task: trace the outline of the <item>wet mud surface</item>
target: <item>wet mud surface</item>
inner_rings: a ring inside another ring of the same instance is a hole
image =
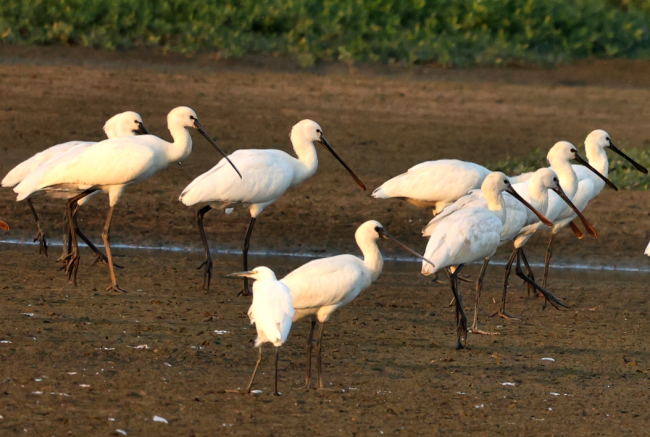
[[[270,349],[256,384],[262,394],[245,396],[224,392],[246,385],[255,362],[254,329],[246,317],[249,299],[237,296],[241,283],[220,276],[241,269],[238,257],[215,256],[215,288],[210,296],[201,293],[200,252],[125,252],[118,278],[128,295],[109,294],[107,267],[92,263],[91,253],[83,251],[78,287],[70,286],[55,260],[61,247],[52,246],[49,259],[38,255],[35,246],[0,245],[0,287],[2,294],[0,329],[0,424],[1,435],[119,435],[117,428],[131,435],[460,435],[552,435],[643,434],[646,428],[650,362],[648,351],[647,286],[643,274],[607,276],[551,274],[550,290],[571,305],[570,311],[542,310],[542,300],[528,296],[518,280],[512,280],[509,311],[522,321],[491,319],[500,297],[503,267],[491,266],[486,280],[481,320],[483,328],[500,335],[470,337],[470,350],[456,351],[449,289],[420,277],[418,263],[387,270],[373,286],[329,321],[324,336],[325,381],[331,391],[304,391],[306,321],[297,322],[280,354],[281,398],[272,397]],[[118,111],[135,110],[141,114],[149,130],[166,139],[165,115],[173,106],[190,105],[225,151],[266,146],[290,151],[287,134],[294,123],[306,117],[319,121],[332,145],[370,189],[364,194],[332,157],[321,150],[318,174],[264,210],[252,237],[252,250],[309,253],[358,253],[353,238],[355,228],[369,218],[378,219],[396,237],[419,251],[426,245],[418,232],[431,215],[399,201],[375,201],[368,193],[383,181],[424,160],[454,157],[484,163],[548,147],[561,138],[579,144],[591,129],[605,128],[621,147],[648,147],[649,87],[640,64],[594,64],[539,71],[518,70],[461,72],[425,70],[416,75],[381,71],[295,71],[275,66],[225,63],[203,59],[179,60],[56,49],[19,52],[3,47],[0,51],[0,174],[45,147],[71,139],[100,139],[103,122]],[[194,151],[187,161],[127,190],[114,215],[113,242],[200,248],[194,210],[177,202],[178,193],[193,179],[219,160],[203,138],[195,137]],[[648,192],[604,192],[585,212],[601,235],[598,239],[577,241],[568,230],[559,236],[554,257],[561,263],[646,267],[648,260],[641,255],[650,237]],[[206,216],[206,228],[214,249],[239,249],[248,223],[246,210],[227,215],[214,211]],[[28,240],[35,232],[28,206],[15,203],[13,191],[0,190],[0,217],[13,228],[0,239]],[[81,226],[97,241],[107,210],[106,198],[98,195],[81,211]],[[60,239],[61,202],[39,197],[35,201],[51,239]],[[266,263],[281,276],[307,259],[254,258],[253,264]],[[541,263],[548,235],[543,233],[530,241],[529,258]],[[465,305],[472,318],[473,284],[461,284]],[[390,256],[403,255],[385,242],[381,249]],[[154,415],[166,418],[168,424],[153,422]],[[581,83],[566,82],[576,75]]]

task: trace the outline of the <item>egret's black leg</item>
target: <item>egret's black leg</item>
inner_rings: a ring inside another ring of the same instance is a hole
[[[505,267],[505,272],[503,289],[501,301],[499,309],[492,317],[497,316],[507,319],[517,319],[509,315],[505,312],[507,291],[508,287],[508,279],[511,272],[512,265],[517,255],[517,249],[514,249]]]
[[[111,253],[110,240],[110,228],[113,212],[115,207],[114,205],[110,207],[107,217],[104,229],[103,228],[102,236],[106,250],[106,255],[107,255],[111,279],[111,286],[107,287],[107,290],[111,290],[117,292],[126,293],[126,290],[121,289],[117,283],[116,276],[114,271],[114,267],[113,258]]]
[[[204,280],[203,284],[202,289],[206,291],[206,294],[209,294],[209,289],[212,275],[212,271],[213,263],[210,252],[208,241],[206,236],[203,222],[204,220],[204,215],[212,209],[211,206],[207,205],[199,210],[197,214],[198,225],[202,241],[204,246],[205,256],[205,261],[197,268],[200,269],[205,266],[204,273]]]
[[[478,277],[476,281],[476,299],[474,316],[473,323],[472,327],[470,328],[470,332],[479,334],[488,335],[494,335],[498,333],[489,332],[478,329],[478,319],[480,298],[482,290],[484,277],[489,263],[490,259],[489,257],[485,258],[484,262]]]
[[[248,271],[248,253],[250,245],[250,239],[256,219],[256,217],[252,217],[246,234],[243,249],[243,263],[244,271]],[[244,278],[244,287],[242,293],[245,296],[252,296],[252,292],[249,285],[249,278]]]
[[[550,260],[552,256],[552,250],[554,238],[554,234],[552,231],[551,236],[547,248],[545,260],[545,264],[543,278],[542,287],[545,288],[547,287],[547,282],[548,274],[549,270]]]

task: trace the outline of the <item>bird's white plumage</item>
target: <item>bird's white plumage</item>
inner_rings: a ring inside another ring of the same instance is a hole
[[[356,240],[363,254],[364,260],[352,255],[342,255],[310,261],[287,275],[280,280],[290,288],[293,299],[293,305],[296,310],[294,321],[308,316],[315,315],[321,323],[327,321],[331,314],[341,307],[351,302],[364,290],[370,286],[379,276],[383,267],[383,258],[377,246],[376,240],[381,238],[375,229],[382,226],[378,221],[370,220],[361,225],[355,233]]]
[[[493,172],[486,177],[482,184],[481,188],[487,207],[477,207],[459,208],[440,221],[429,230],[430,234],[424,257],[431,261],[434,266],[422,261],[422,274],[429,275],[442,268],[463,264],[493,256],[501,241],[501,234],[507,218],[507,209],[505,200],[502,192],[511,185],[508,179],[502,172]]]
[[[650,243],[649,243],[645,250],[644,254],[648,256],[650,256]]]
[[[487,168],[473,163],[450,159],[438,160],[421,163],[411,168],[405,173],[397,176],[385,182],[372,193],[373,197],[381,199],[392,198],[403,198],[419,206],[433,207],[436,213],[440,213],[444,208],[474,189],[480,188],[483,181],[490,172]]]
[[[239,150],[228,156],[243,175],[241,179],[226,168],[226,162],[223,158],[217,165],[191,182],[183,191],[179,199],[184,204],[189,206],[199,203],[208,203],[216,209],[231,209],[235,207],[250,208],[251,217],[256,217],[269,205],[282,196],[287,189],[300,183],[312,176],[317,169],[318,161],[314,143],[319,141],[322,130],[318,124],[311,120],[303,120],[295,125],[292,129],[290,138],[298,159],[282,151],[270,149],[254,150]]]
[[[257,335],[254,347],[259,347],[264,343],[269,342],[278,348],[285,342],[291,329],[294,312],[291,293],[288,287],[277,279],[273,271],[265,267],[256,267],[250,277],[256,280],[253,285],[253,300],[248,312],[251,324],[255,324]]]
[[[111,206],[115,205],[125,187],[145,180],[157,172],[167,167],[169,163],[182,160],[190,154],[192,149],[192,140],[187,128],[193,126],[193,120],[197,118],[194,111],[186,107],[179,107],[171,111],[168,116],[168,126],[175,143],[170,143],[152,135],[132,136],[123,136],[99,142],[76,153],[74,149],[46,163],[46,168],[37,175],[29,176],[14,189],[18,196],[17,200],[22,200],[39,190],[58,187],[63,189],[80,190],[95,188],[108,192]]]
[[[39,167],[52,159],[61,155],[73,149],[80,151],[89,146],[96,144],[96,142],[80,141],[71,141],[53,146],[39,153],[24,161],[10,171],[2,181],[2,187],[14,187],[24,180],[27,176]],[[109,139],[121,136],[133,135],[134,131],[139,128],[138,122],[143,123],[140,115],[131,111],[127,111],[111,117],[106,123],[104,127],[104,131]]]

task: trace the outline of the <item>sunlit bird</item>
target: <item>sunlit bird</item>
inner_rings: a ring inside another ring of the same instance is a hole
[[[479,189],[483,181],[491,171],[484,167],[474,163],[451,159],[423,162],[411,168],[405,173],[397,176],[385,182],[372,193],[373,197],[380,199],[396,198],[403,199],[420,208],[432,208],[434,216],[442,212],[444,208],[450,205],[473,189]]]
[[[251,234],[257,218],[264,209],[278,199],[289,188],[299,184],[314,175],[318,166],[318,159],[314,143],[319,143],[329,151],[346,169],[361,188],[365,190],[365,186],[353,172],[334,151],[326,139],[320,126],[312,120],[303,120],[292,127],[290,137],[297,159],[282,151],[273,149],[259,150],[239,150],[228,156],[244,176],[242,180],[227,169],[225,160],[221,160],[215,167],[198,177],[184,189],[179,199],[184,204],[189,206],[204,202],[208,204],[197,212],[198,225],[205,252],[205,261],[199,268],[204,267],[204,278],[203,289],[209,291],[212,274],[212,261],[203,223],[204,215],[212,209],[225,209],[228,214],[236,207],[249,208],[251,217],[243,247],[243,260],[244,270],[248,270],[248,255]],[[250,294],[247,277],[244,282],[244,295]]]
[[[322,337],[325,323],[336,310],[352,302],[361,292],[369,287],[381,274],[383,266],[383,258],[377,244],[377,239],[390,239],[412,254],[426,261],[418,254],[390,236],[379,222],[371,220],[362,224],[355,233],[355,239],[363,255],[363,259],[356,256],[347,254],[314,260],[307,263],[288,274],[280,281],[289,287],[293,298],[293,305],[295,310],[294,321],[308,317],[311,321],[311,326],[307,341],[307,371],[305,388],[309,388],[311,375],[311,356],[313,335],[317,320],[320,324],[316,339],[316,352],[319,390],[323,388],[321,351]]]
[[[248,387],[241,393],[250,393],[259,366],[262,360],[262,344],[269,342],[275,347],[275,376],[274,395],[279,395],[278,386],[278,370],[279,348],[285,343],[291,329],[294,312],[290,290],[286,285],[276,279],[274,272],[266,267],[257,267],[251,271],[236,273],[227,276],[234,277],[244,277],[256,280],[253,284],[253,294],[252,303],[248,313],[251,324],[255,324],[257,335],[255,345],[259,350],[258,359]]]
[[[53,146],[35,155],[16,166],[5,176],[1,183],[2,187],[15,187],[41,166],[51,160],[73,150],[78,153],[97,142],[79,141],[71,141]],[[127,111],[111,117],[105,124],[103,129],[109,139],[121,136],[148,134],[139,114],[131,111]],[[38,233],[34,240],[39,242],[39,253],[44,253],[47,257],[47,242],[37,213],[30,197],[27,202],[38,228]],[[52,197],[68,198],[80,193],[77,192],[49,190],[45,192]],[[67,246],[65,242],[69,233],[66,227],[64,241],[64,251]],[[90,196],[80,200],[79,205],[88,200]],[[91,243],[91,249],[103,256]],[[86,237],[81,234],[79,235],[86,241]]]
[[[187,107],[176,107],[167,116],[168,128],[175,142],[170,143],[153,135],[131,136],[120,137],[103,141],[89,147],[81,153],[66,159],[60,159],[50,166],[38,180],[32,180],[27,184],[29,177],[14,189],[18,194],[18,201],[24,200],[37,191],[52,188],[83,190],[81,194],[75,196],[68,200],[67,204],[73,244],[73,251],[70,260],[73,278],[76,283],[76,272],[79,261],[79,254],[75,235],[77,226],[71,208],[80,200],[94,192],[100,190],[108,194],[110,207],[102,234],[105,246],[110,270],[111,284],[108,289],[118,292],[125,292],[117,285],[110,245],[110,227],[114,209],[126,187],[144,181],[173,162],[184,160],[192,152],[192,140],[188,129],[193,128],[203,135],[222,155],[227,156],[202,127],[195,112]],[[230,171],[238,173],[234,166]]]
[[[464,264],[484,259],[483,268],[478,280],[479,282],[487,266],[486,259],[493,256],[500,244],[503,228],[506,223],[508,208],[503,194],[504,190],[528,207],[550,226],[553,224],[531,206],[513,189],[506,175],[500,172],[493,172],[485,178],[480,189],[488,207],[473,207],[456,210],[451,214],[429,226],[426,234],[430,235],[424,256],[429,262],[422,262],[422,274],[430,275],[441,269],[450,268],[450,283],[455,300],[458,344],[458,348],[465,347],[467,340],[467,320],[458,286],[458,275]],[[563,305],[549,293],[545,297],[554,305]]]

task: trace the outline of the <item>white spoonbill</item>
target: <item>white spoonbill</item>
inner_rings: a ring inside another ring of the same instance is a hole
[[[69,188],[73,190],[85,190],[80,194],[69,199],[67,204],[71,228],[71,235],[74,247],[70,262],[74,263],[73,270],[75,278],[79,259],[78,249],[75,235],[77,226],[71,209],[78,201],[96,191],[100,190],[108,194],[110,207],[102,234],[109,264],[112,285],[107,288],[117,292],[125,292],[117,285],[110,245],[110,227],[114,208],[127,186],[142,182],[167,167],[169,163],[183,160],[192,152],[192,140],[188,129],[193,128],[203,135],[222,155],[227,156],[202,127],[195,112],[189,107],[176,107],[167,116],[168,128],[175,142],[170,143],[153,135],[131,136],[120,137],[103,141],[89,147],[81,153],[66,159],[55,160],[56,164],[49,167],[39,179],[28,183],[29,177],[14,189],[19,193],[18,201],[26,199],[36,191],[45,190],[51,187]],[[233,164],[233,172],[238,172]]]
[[[71,141],[53,146],[35,155],[16,166],[4,177],[1,183],[2,187],[14,188],[39,167],[48,161],[73,149],[80,151],[97,142],[79,141]],[[148,134],[139,114],[131,111],[126,111],[110,118],[105,124],[103,129],[109,139],[120,136]],[[37,213],[30,197],[27,201],[38,228],[38,233],[34,240],[39,242],[39,254],[44,253],[47,257],[47,242]],[[67,193],[48,191],[52,197],[72,197]],[[80,205],[87,200],[90,196],[80,201]],[[97,253],[97,249],[93,245],[91,248]],[[82,239],[87,240],[85,236],[80,235]],[[64,237],[64,250],[66,246]],[[67,238],[67,228],[65,232]]]
[[[574,204],[580,211],[584,211],[588,203],[600,193],[606,184],[616,189],[614,185],[607,179],[609,170],[609,162],[605,149],[609,148],[627,160],[638,170],[644,174],[648,173],[647,169],[626,155],[614,145],[608,133],[602,130],[594,130],[587,137],[585,141],[585,149],[589,163],[588,167],[584,165],[571,165],[578,181],[578,187],[572,199]],[[543,285],[546,286],[552,250],[554,235],[569,224],[577,238],[582,238],[582,233],[572,221],[577,215],[571,210],[564,209],[555,222],[548,245],[543,278]]]
[[[506,244],[516,238],[527,225],[534,223],[544,226],[550,223],[543,224],[537,214],[540,213],[549,220],[554,220],[547,215],[548,197],[548,189],[553,189],[574,208],[559,186],[556,175],[550,169],[540,169],[529,182],[512,186],[519,195],[538,212],[535,212],[509,193],[503,193],[504,200],[505,218],[501,230],[499,246]],[[433,219],[422,231],[423,236],[430,237],[437,226],[444,220],[454,220],[453,214],[458,211],[469,208],[489,208],[487,200],[482,190],[474,190],[467,195],[461,198]],[[478,310],[484,275],[490,259],[489,257],[484,260],[483,266],[476,282],[476,299],[474,317],[471,332],[483,334],[487,333],[478,329]],[[518,261],[516,272],[529,286],[539,290],[540,286],[536,284],[533,277],[525,277]],[[510,269],[511,261],[506,268],[506,282]],[[507,318],[506,314],[500,310],[496,315]],[[545,290],[540,290],[544,295],[553,296]],[[582,217],[588,229],[592,226]],[[553,297],[549,297],[553,301],[557,300]]]
[[[360,293],[371,285],[381,274],[383,266],[383,258],[377,244],[377,239],[390,239],[412,254],[428,262],[418,254],[390,236],[379,222],[371,220],[360,225],[355,234],[356,241],[363,254],[363,259],[347,254],[310,261],[290,273],[280,280],[291,290],[295,312],[294,321],[307,317],[311,318],[311,326],[307,342],[307,371],[305,388],[309,388],[311,373],[311,356],[312,342],[316,321],[320,323],[316,341],[316,348],[318,379],[318,388],[322,390],[321,342],[325,323],[335,311],[353,301]]]
[[[451,267],[450,281],[455,300],[458,343],[459,350],[467,344],[467,321],[458,287],[458,275],[464,264],[475,261],[492,257],[500,244],[502,231],[505,224],[508,209],[502,192],[506,191],[537,214],[542,221],[553,224],[531,206],[513,189],[506,175],[500,172],[492,172],[482,183],[481,189],[488,207],[473,207],[457,210],[446,219],[440,220],[430,232],[430,236],[424,257],[432,263],[422,262],[422,274],[430,275],[443,268]],[[548,292],[545,297],[554,305],[563,305]],[[483,271],[487,266],[487,262],[483,262]]]
[[[199,230],[205,251],[205,262],[198,268],[205,267],[203,289],[208,292],[212,274],[212,259],[203,224],[203,216],[212,209],[225,209],[227,214],[235,207],[250,208],[251,220],[245,237],[243,249],[243,260],[244,270],[248,269],[248,253],[252,231],[257,218],[264,209],[278,199],[289,188],[299,184],[315,174],[318,164],[318,159],[314,143],[319,143],[329,151],[345,168],[364,191],[366,187],[353,172],[334,151],[326,139],[320,126],[316,122],[306,119],[293,126],[290,137],[297,159],[280,150],[239,150],[228,156],[245,176],[242,180],[226,168],[226,161],[222,160],[212,169],[198,177],[184,189],[179,199],[183,204],[190,206],[200,203],[209,203],[197,212]],[[248,278],[245,278],[243,295],[249,295]]]
[[[513,188],[536,209],[544,214],[547,219],[554,221],[561,209],[555,206],[564,203],[572,209],[580,219],[589,234],[595,238],[599,234],[562,190],[559,179],[552,169],[542,168],[537,170],[527,182],[514,184]],[[495,315],[505,318],[512,318],[505,311],[506,298],[508,285],[508,278],[511,272],[512,264],[517,261],[515,269],[517,276],[523,277],[521,262],[523,261],[527,270],[526,276],[535,284],[535,278],[522,247],[537,230],[548,227],[545,223],[540,222],[538,218],[532,214],[528,214],[525,224],[514,238],[514,246],[513,251],[506,265],[502,297],[499,309]],[[527,281],[530,292],[531,283]],[[535,287],[539,290],[539,286]]]
[[[244,277],[256,280],[253,284],[253,299],[248,314],[251,324],[255,324],[257,335],[255,345],[259,350],[259,356],[254,371],[247,389],[241,393],[250,393],[255,376],[262,359],[262,345],[268,342],[275,346],[275,376],[274,395],[281,395],[278,391],[278,368],[279,348],[285,343],[291,329],[294,312],[290,290],[286,285],[276,279],[274,272],[269,268],[261,266],[249,271],[231,274],[230,277]]]
[[[411,168],[405,173],[389,180],[373,191],[372,196],[379,199],[396,198],[404,199],[410,203],[421,208],[433,208],[434,216],[440,213],[446,207],[450,205],[473,189],[478,189],[486,177],[491,171],[484,167],[474,163],[451,159],[423,162]]]

